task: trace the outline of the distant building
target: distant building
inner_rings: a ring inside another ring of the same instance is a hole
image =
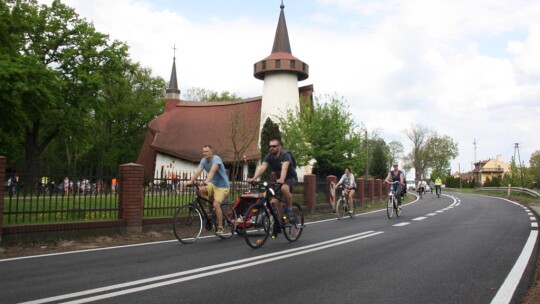
[[[494,159],[490,159],[477,162],[474,165],[474,169],[472,172],[477,183],[484,184],[488,178],[492,180],[494,177],[498,178],[502,180],[504,177],[504,175],[510,171],[510,164],[504,162],[501,155],[499,155]]]
[[[149,123],[147,135],[141,148],[136,162],[145,166],[145,177],[163,177],[170,176],[174,173],[194,171],[202,157],[202,147],[206,144],[211,145],[227,166],[239,157],[243,162],[243,176],[247,175],[248,168],[247,161],[260,159],[260,129],[266,118],[284,113],[289,109],[299,108],[299,100],[312,100],[313,85],[298,87],[298,82],[308,78],[309,66],[292,55],[284,13],[284,6],[282,3],[272,51],[269,56],[254,64],[254,77],[264,81],[262,96],[227,102],[202,102],[181,100],[178,84],[174,57],[169,87],[166,92],[165,111]],[[305,171],[298,169],[299,180],[303,179]],[[238,146],[246,148],[243,154],[238,156]],[[244,140],[252,134],[256,137],[248,143]]]

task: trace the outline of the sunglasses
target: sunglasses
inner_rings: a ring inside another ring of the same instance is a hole
[[[269,145],[269,148],[274,148],[278,147],[278,145]]]

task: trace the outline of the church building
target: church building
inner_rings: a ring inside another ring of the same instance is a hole
[[[234,162],[243,164],[243,177],[247,175],[247,161],[260,160],[260,130],[266,118],[284,113],[289,109],[298,109],[300,100],[312,100],[313,85],[298,87],[298,82],[308,78],[309,66],[292,55],[284,13],[284,7],[282,3],[271,55],[254,64],[254,77],[263,81],[263,95],[235,101],[217,102],[184,101],[180,99],[176,70],[175,58],[174,57],[169,87],[166,91],[164,112],[149,123],[147,133],[136,162],[145,167],[145,176],[156,178],[167,176],[172,172],[193,172],[202,158],[202,147],[207,144],[212,146],[215,153],[219,155],[227,166]],[[300,181],[305,173],[298,170]]]

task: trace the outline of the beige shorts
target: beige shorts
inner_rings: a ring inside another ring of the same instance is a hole
[[[207,189],[208,195],[206,198],[208,199],[213,196],[214,201],[218,200],[221,204],[224,201],[229,192],[229,188],[218,188],[214,185],[212,183],[208,183],[207,185]]]

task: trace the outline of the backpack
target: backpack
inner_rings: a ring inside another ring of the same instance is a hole
[[[289,154],[292,160],[292,164],[293,168],[297,169],[295,168],[297,168],[296,163],[296,161],[291,151],[287,150],[283,149],[285,150],[282,150],[284,154],[285,153]]]

